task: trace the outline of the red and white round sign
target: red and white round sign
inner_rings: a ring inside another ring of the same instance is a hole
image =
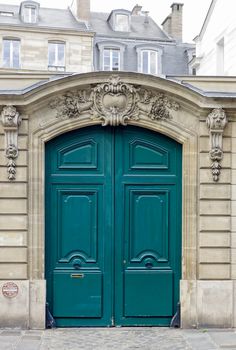
[[[2,287],[2,293],[5,297],[9,298],[13,298],[17,296],[19,288],[18,287],[14,282],[9,282],[5,283]]]

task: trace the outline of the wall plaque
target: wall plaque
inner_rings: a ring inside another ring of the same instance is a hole
[[[5,297],[9,298],[13,298],[17,296],[19,288],[18,287],[14,282],[8,282],[4,284],[2,288],[2,293]]]

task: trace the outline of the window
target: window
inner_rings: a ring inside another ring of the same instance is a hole
[[[116,71],[120,70],[120,51],[119,49],[115,49],[105,48],[103,52],[103,70],[106,71]]]
[[[63,42],[49,42],[48,47],[48,69],[50,70],[65,71],[65,43]]]
[[[115,29],[118,31],[127,31],[125,32],[129,31],[129,17],[126,15],[121,14],[117,14],[115,18],[116,20]]]
[[[16,39],[3,39],[3,67],[8,68],[20,68],[20,40]]]
[[[148,74],[152,74],[156,75],[158,72],[158,55],[157,51],[149,50],[142,50],[141,53],[141,72],[144,73]]]
[[[36,13],[37,13],[36,8],[35,6],[25,6],[24,9],[24,22],[29,23],[36,23],[36,18],[37,20]]]
[[[11,12],[0,11],[0,15],[2,16],[11,17],[15,14],[12,12]]]

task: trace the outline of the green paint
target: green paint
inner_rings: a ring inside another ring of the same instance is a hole
[[[179,302],[179,283],[181,272],[181,145],[165,136],[141,128],[133,127],[104,128],[97,126],[74,131],[55,138],[46,145],[46,261],[47,297],[51,311],[56,320],[57,326],[70,326],[153,325],[168,326]]]

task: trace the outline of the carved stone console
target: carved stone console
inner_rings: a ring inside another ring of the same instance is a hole
[[[211,149],[209,153],[210,157],[210,158],[213,162],[211,166],[213,178],[213,179],[216,183],[219,179],[221,168],[221,164],[220,164],[223,158],[223,132],[225,127],[227,123],[227,118],[225,112],[222,108],[216,108],[212,110],[212,111],[208,116],[206,120],[210,135],[210,141]]]
[[[7,105],[9,106],[4,106],[1,113],[2,124],[4,129],[5,137],[5,154],[8,161],[7,165],[8,179],[12,181],[16,179],[16,160],[18,156],[18,129],[21,123],[21,118],[15,107],[11,105]]]
[[[107,82],[99,84],[85,90],[74,90],[66,92],[65,94],[55,99],[50,103],[50,107],[57,110],[57,117],[64,118],[77,118],[86,113],[91,115],[91,119],[101,121],[103,126],[109,125],[113,126],[126,125],[129,120],[138,120],[142,114],[145,115],[153,120],[158,120],[171,119],[170,110],[179,110],[179,105],[162,93],[154,93],[153,91],[134,85],[122,82],[118,75],[111,75]]]

